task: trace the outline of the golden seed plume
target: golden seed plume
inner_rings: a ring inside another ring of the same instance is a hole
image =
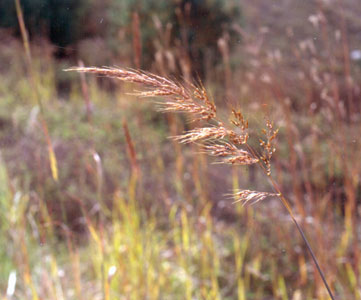
[[[209,120],[215,117],[216,113],[216,107],[212,101],[209,98],[204,87],[191,84],[187,86],[176,81],[150,73],[137,70],[116,68],[78,67],[67,69],[64,71],[73,71],[90,73],[113,78],[126,82],[137,83],[146,86],[148,90],[137,93],[138,96],[145,97],[167,97],[167,101],[159,103],[162,105],[161,111],[182,112],[191,114],[194,118],[194,121],[203,120]]]
[[[279,196],[276,194],[272,193],[262,192],[247,190],[242,190],[238,191],[233,195],[236,200],[235,199],[234,203],[241,202],[243,202],[243,205],[250,204],[252,205],[258,202],[263,200],[268,197],[275,196]]]
[[[181,143],[189,143],[196,142],[201,140],[218,139],[222,139],[226,137],[228,133],[228,132],[224,127],[220,126],[216,126],[212,127],[204,127],[196,128],[192,130],[190,130],[184,134],[182,135],[176,136],[173,138]]]
[[[222,157],[222,162],[224,163],[242,165],[248,165],[256,163],[259,161],[257,158],[252,157],[250,153],[244,150],[238,148],[234,145],[226,142],[221,144],[207,145],[203,147],[206,152],[211,156]]]

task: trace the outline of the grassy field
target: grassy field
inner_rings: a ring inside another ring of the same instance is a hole
[[[259,167],[219,164],[197,144],[181,144],[170,138],[203,125],[201,121],[191,123],[188,115],[157,112],[159,98],[145,99],[132,94],[143,87],[106,78],[62,71],[79,63],[53,59],[51,46],[42,40],[31,43],[31,59],[26,55],[22,42],[1,32],[0,67],[0,299],[235,299],[243,300],[290,299],[329,299],[327,292],[291,217],[277,197],[270,197],[254,205],[234,204],[233,190],[254,190],[273,193],[269,180]],[[361,299],[360,215],[361,184],[360,142],[361,122],[361,63],[350,59],[349,52],[360,46],[352,38],[350,43],[341,28],[336,35],[332,23],[324,22],[315,15],[305,28],[316,35],[318,39],[304,38],[297,30],[297,23],[284,27],[284,36],[280,38],[280,30],[250,22],[249,28],[241,31],[243,44],[229,53],[227,34],[218,43],[223,63],[212,70],[207,70],[204,86],[218,107],[217,115],[229,122],[231,108],[240,109],[249,124],[250,146],[258,152],[263,152],[258,142],[269,118],[279,130],[271,166],[273,177],[292,207],[296,220],[301,224],[337,299]],[[338,11],[320,6],[317,11],[333,19]],[[263,5],[249,5],[249,18],[259,15]],[[152,70],[163,76],[168,67],[156,61]],[[351,13],[344,14],[346,23],[361,28]],[[159,48],[159,56],[171,53],[178,60],[177,51]],[[265,23],[274,24],[272,17],[280,12],[275,8]],[[359,31],[350,30],[349,35],[356,38]],[[192,77],[185,67],[183,78]],[[133,65],[129,57],[124,67]]]

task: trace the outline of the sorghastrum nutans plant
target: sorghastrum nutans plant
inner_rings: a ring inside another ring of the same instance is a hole
[[[276,182],[271,175],[271,158],[275,151],[273,143],[279,130],[274,128],[273,123],[268,120],[263,131],[265,138],[259,140],[262,150],[260,154],[253,148],[249,144],[248,122],[244,118],[241,112],[233,110],[230,124],[226,124],[218,118],[216,106],[201,83],[195,84],[186,84],[147,72],[130,69],[86,67],[75,67],[65,70],[89,73],[117,79],[125,82],[136,83],[144,86],[145,90],[135,93],[140,97],[146,98],[151,97],[161,98],[165,100],[156,102],[160,107],[160,111],[167,112],[178,112],[187,113],[193,121],[204,121],[196,124],[205,124],[173,138],[181,143],[194,143],[201,144],[205,152],[219,159],[221,163],[225,163],[244,166],[245,165],[258,164],[262,169],[272,185],[273,193],[244,190],[236,191],[233,195],[233,199],[244,204],[253,204],[269,197],[278,197],[289,213],[308,249],[331,299],[335,299],[306,237],[295,217],[289,201],[285,198]]]

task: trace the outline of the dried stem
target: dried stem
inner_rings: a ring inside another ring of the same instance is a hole
[[[44,109],[41,98],[39,92],[35,74],[33,69],[31,52],[30,47],[28,35],[24,21],[20,0],[15,0],[15,4],[17,17],[20,28],[21,33],[25,51],[27,67],[28,69],[29,80],[32,87],[33,96],[36,100],[40,110],[41,126],[47,143],[49,160],[53,179],[58,182],[58,169],[56,156],[54,151],[52,142],[49,133],[47,122],[46,122]]]

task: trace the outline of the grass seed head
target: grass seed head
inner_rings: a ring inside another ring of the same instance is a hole
[[[189,143],[196,142],[202,140],[206,140],[215,139],[217,140],[222,139],[226,137],[228,133],[226,129],[224,127],[220,126],[215,126],[213,127],[204,127],[196,128],[185,133],[185,134],[174,137],[174,139],[180,142],[181,143]]]
[[[241,202],[243,202],[243,205],[251,204],[252,205],[267,198],[267,197],[276,196],[277,196],[277,194],[264,192],[255,191],[247,190],[242,190],[238,191],[233,195],[235,199],[234,203]]]
[[[244,150],[240,149],[238,149],[235,145],[228,143],[221,143],[223,144],[206,145],[203,147],[204,149],[209,155],[222,158],[221,162],[230,164],[247,165],[253,164],[258,162],[259,160],[256,158],[252,157],[250,153]]]

